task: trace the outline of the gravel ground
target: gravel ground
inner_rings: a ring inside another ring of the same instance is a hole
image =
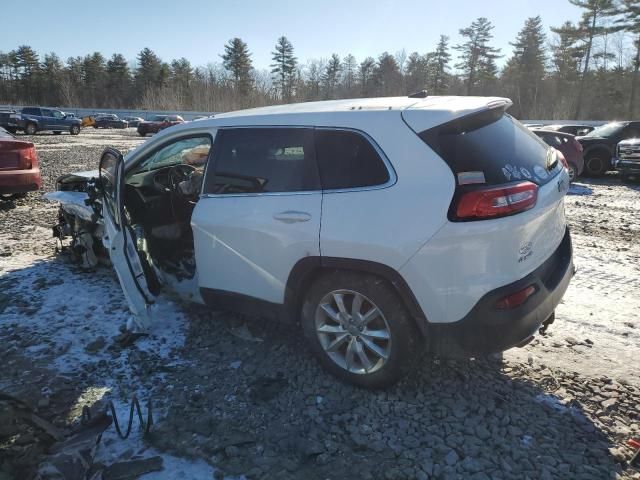
[[[633,451],[624,445],[630,437],[640,437],[640,369],[636,362],[640,325],[638,320],[640,187],[621,185],[613,174],[601,180],[578,182],[567,199],[567,211],[573,234],[578,271],[547,337],[538,339],[524,349],[507,352],[503,359],[450,362],[424,358],[422,368],[386,392],[368,392],[340,383],[322,371],[306,349],[296,328],[163,300],[157,307],[158,323],[150,336],[124,346],[117,329],[126,322],[129,313],[113,271],[107,267],[88,274],[54,255],[50,227],[55,221],[56,207],[41,200],[39,193],[0,206],[0,359],[0,390],[22,399],[65,432],[75,429],[82,405],[93,405],[96,411],[108,400],[114,401],[119,415],[126,416],[130,395],[153,400],[157,418],[149,436],[135,431],[127,441],[120,441],[110,428],[103,436],[94,460],[96,466],[159,454],[165,469],[143,478],[186,478],[371,479],[640,479],[640,474],[626,464]],[[127,151],[143,141],[131,131],[84,131],[77,137],[40,134],[34,138],[41,160],[45,192],[53,189],[58,174],[95,168],[102,148],[110,144]],[[5,417],[0,403],[0,478],[28,479],[46,458],[52,440],[37,430]]]

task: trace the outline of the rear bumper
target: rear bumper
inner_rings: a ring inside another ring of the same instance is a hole
[[[0,193],[5,194],[22,193],[40,190],[42,182],[39,168],[28,170],[16,170],[0,171]]]
[[[468,314],[462,319],[456,322],[445,324],[430,324],[428,331],[429,347],[432,352],[445,357],[470,357],[503,351],[523,343],[538,331],[543,322],[550,317],[561,300],[574,273],[570,233],[568,228],[559,247],[542,265],[529,275],[513,283],[494,290],[483,296]],[[496,301],[534,284],[536,291],[523,305],[507,310],[496,309]]]

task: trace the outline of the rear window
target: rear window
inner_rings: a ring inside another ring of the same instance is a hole
[[[428,144],[450,167],[454,173],[458,184],[482,184],[495,185],[524,180],[528,180],[540,185],[548,182],[561,169],[553,150],[523,125],[501,110],[489,110],[484,112],[453,121],[425,131],[419,134],[420,138]]]

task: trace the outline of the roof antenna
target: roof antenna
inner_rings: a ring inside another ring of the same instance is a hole
[[[426,98],[428,97],[428,93],[426,89],[424,89],[422,90],[408,95],[408,98]]]

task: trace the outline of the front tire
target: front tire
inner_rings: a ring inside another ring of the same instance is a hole
[[[588,155],[585,159],[585,171],[587,175],[594,177],[598,177],[604,175],[608,169],[608,164],[609,160],[603,152],[596,152]]]
[[[326,370],[340,379],[361,387],[373,389],[390,386],[408,373],[417,357],[421,338],[402,302],[394,290],[386,281],[373,275],[344,271],[333,271],[318,278],[308,291],[303,304],[301,319],[303,330],[312,351]]]
[[[70,127],[70,134],[73,135],[78,135],[80,132],[80,128],[78,125],[74,125]]]
[[[568,172],[570,180],[570,183],[573,183],[577,177],[577,170],[578,172],[576,165],[572,163],[568,163]]]
[[[30,135],[35,135],[37,131],[37,129],[36,124],[32,123],[30,123],[26,125],[25,130],[25,134]]]

